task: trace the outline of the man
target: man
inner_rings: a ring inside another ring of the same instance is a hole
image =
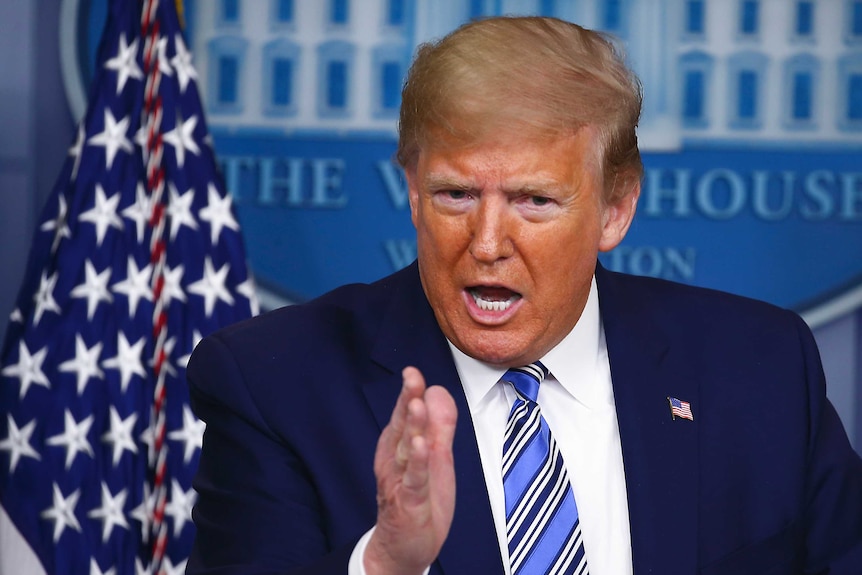
[[[285,308],[220,332],[200,343],[187,370],[195,409],[207,425],[196,488],[200,494],[194,513],[198,534],[188,573],[288,573],[449,574],[556,573],[631,574],[860,573],[854,556],[862,547],[862,462],[852,450],[825,393],[819,358],[810,332],[797,316],[765,304],[706,290],[610,273],[597,264],[597,254],[621,242],[634,216],[642,171],[635,133],[640,107],[640,87],[606,38],[569,23],[546,18],[498,18],[471,23],[419,51],[404,87],[398,157],[405,171],[418,248],[417,263],[374,284],[347,286],[306,304]],[[545,465],[514,488],[522,462]],[[531,393],[518,385],[515,373],[536,375]],[[540,480],[555,487],[528,497]],[[546,543],[560,534],[558,550]]]

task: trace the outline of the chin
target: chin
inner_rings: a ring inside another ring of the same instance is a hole
[[[467,342],[459,348],[466,354],[480,361],[493,365],[504,367],[509,367],[515,365],[523,353],[522,349],[516,352],[503,342],[495,342],[495,338],[481,335],[474,337],[472,342]],[[476,339],[480,339],[477,343]]]

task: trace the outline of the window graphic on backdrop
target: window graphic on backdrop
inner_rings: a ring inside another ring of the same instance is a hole
[[[267,291],[293,300],[310,298],[345,282],[373,280],[409,263],[416,254],[403,177],[393,161],[401,83],[418,44],[442,35],[471,18],[504,14],[544,14],[614,33],[644,84],[645,102],[639,134],[646,170],[638,216],[625,243],[601,259],[611,269],[715,287],[803,310],[839,294],[858,293],[862,284],[862,67],[862,0],[185,0],[187,31],[224,176],[237,204],[253,268]],[[102,29],[92,1],[90,37]]]

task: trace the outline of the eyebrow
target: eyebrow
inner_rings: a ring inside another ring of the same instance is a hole
[[[474,185],[460,181],[456,178],[443,174],[430,174],[425,178],[424,183],[427,189],[432,190],[444,190],[449,189],[467,191],[477,189]]]
[[[529,183],[510,189],[505,189],[506,193],[511,195],[518,194],[535,195],[542,196],[555,193],[561,188],[557,182],[546,181],[545,182]]]
[[[475,191],[479,188],[473,184],[445,174],[431,174],[426,177],[424,181],[427,190],[448,190]],[[541,195],[557,192],[560,188],[560,183],[552,179],[541,179],[533,182],[524,182],[504,189],[505,193],[512,195],[520,194]]]

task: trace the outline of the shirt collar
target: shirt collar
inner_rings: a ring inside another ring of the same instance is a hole
[[[602,362],[607,366],[607,353],[600,314],[596,282],[593,276],[587,301],[578,322],[560,343],[548,352],[541,360],[551,373],[551,377],[556,379],[566,391],[589,408],[613,404],[612,389],[606,385],[601,385],[599,375]],[[450,347],[469,405],[479,405],[491,391],[506,371],[470,357],[449,342]]]

